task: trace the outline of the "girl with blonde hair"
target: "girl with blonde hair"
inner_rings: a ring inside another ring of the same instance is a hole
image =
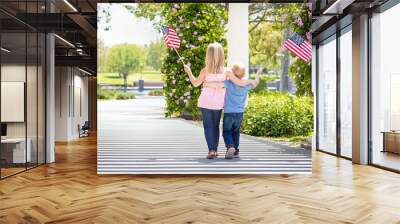
[[[208,148],[208,152],[207,159],[215,159],[218,155],[219,136],[220,132],[219,127],[222,110],[224,106],[225,93],[224,82],[227,79],[240,86],[245,86],[249,84],[254,85],[254,82],[249,80],[242,80],[235,77],[231,71],[225,68],[224,51],[222,45],[218,43],[213,43],[208,45],[205,61],[205,66],[201,71],[197,78],[193,75],[189,65],[184,65],[185,72],[188,74],[191,84],[195,87],[197,87],[204,83],[212,83],[211,87],[203,86],[201,93],[198,100],[198,107],[200,108],[202,115],[204,132]]]

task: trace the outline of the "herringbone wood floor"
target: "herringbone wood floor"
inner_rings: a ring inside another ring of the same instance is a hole
[[[353,165],[348,161],[318,152],[313,154],[313,175],[300,175],[278,176],[273,175],[253,176],[244,175],[228,176],[132,176],[123,175],[99,176],[96,173],[96,139],[92,137],[67,144],[58,144],[55,164],[40,167],[10,178],[0,181],[0,223],[155,223],[331,223],[400,223],[400,175],[368,166]]]

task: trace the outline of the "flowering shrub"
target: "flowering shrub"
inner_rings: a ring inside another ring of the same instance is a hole
[[[263,92],[251,94],[249,97],[249,102],[245,112],[242,127],[242,131],[247,134],[257,136],[280,137],[284,136],[288,137],[295,136],[310,136],[313,130],[313,98],[306,96],[292,96],[286,93],[263,91]]]
[[[209,43],[218,42],[226,47],[225,31],[225,26],[227,22],[227,4],[185,3],[164,3],[162,4],[140,4],[135,12],[137,16],[143,16],[153,21],[156,28],[159,29],[162,25],[166,25],[175,29],[181,40],[181,45],[178,50],[180,55],[184,58],[184,62],[190,65],[194,75],[197,76],[204,66],[204,62],[206,50]],[[161,70],[164,75],[164,94],[167,103],[166,112],[166,116],[179,115],[186,113],[196,117],[200,114],[197,105],[197,100],[201,90],[192,86],[186,73],[184,72],[182,63],[176,53],[173,49],[168,49],[167,54],[163,61]]]

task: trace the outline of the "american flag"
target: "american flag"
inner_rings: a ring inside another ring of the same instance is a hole
[[[172,48],[179,48],[180,44],[180,39],[177,34],[175,30],[167,26],[162,26],[162,32],[164,36],[164,40],[167,46],[167,47]]]
[[[295,33],[289,38],[289,39],[285,41],[284,46],[287,49],[292,52],[298,57],[304,61],[307,62],[312,58],[312,48],[311,44],[304,40],[299,34]]]

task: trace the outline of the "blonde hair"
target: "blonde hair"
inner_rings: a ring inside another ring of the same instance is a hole
[[[221,44],[217,43],[211,43],[213,44],[209,44],[207,49],[205,63],[206,71],[210,74],[221,72],[224,67],[224,50]]]
[[[234,74],[237,78],[242,79],[245,75],[245,68],[243,64],[238,62],[233,64],[232,63],[231,69]]]

